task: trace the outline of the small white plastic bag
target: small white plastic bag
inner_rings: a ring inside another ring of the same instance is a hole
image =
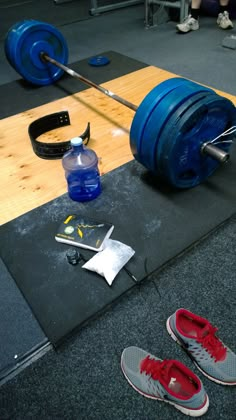
[[[104,277],[109,285],[111,285],[114,279],[119,272],[136,252],[130,247],[120,242],[115,240],[107,239],[104,250],[95,254],[92,258],[85,263],[82,267],[88,270],[93,271]]]

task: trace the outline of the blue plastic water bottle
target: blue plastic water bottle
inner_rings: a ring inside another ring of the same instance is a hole
[[[69,151],[65,153],[62,159],[62,164],[65,171],[65,175],[67,182],[69,196],[72,200],[82,202],[91,200],[97,197],[101,192],[101,186],[100,175],[98,167],[98,159],[96,153],[92,150],[83,145],[82,139],[78,137],[71,139],[71,145],[72,147]]]

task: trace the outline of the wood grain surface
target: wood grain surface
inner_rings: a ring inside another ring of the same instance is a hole
[[[91,125],[91,138],[89,147],[95,150],[100,160],[99,167],[102,175],[133,159],[129,144],[129,132],[134,114],[132,110],[108,97],[92,87],[84,91],[7,118],[1,120],[1,149],[2,153],[1,176],[2,183],[0,192],[1,210],[0,224],[2,224],[15,218],[53,199],[67,191],[67,187],[61,160],[47,160],[41,159],[34,154],[28,134],[28,127],[31,122],[46,115],[64,110],[69,111],[71,125],[45,133],[38,139],[47,142],[58,142],[67,140],[80,134],[85,130],[89,121]],[[151,66],[102,84],[116,94],[138,106],[151,89],[161,82],[176,75],[155,67]],[[236,97],[222,92],[216,92],[228,98],[236,104]]]

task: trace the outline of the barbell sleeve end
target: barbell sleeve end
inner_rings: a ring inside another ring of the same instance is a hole
[[[208,142],[206,142],[202,144],[201,149],[201,153],[207,155],[208,155],[215,159],[219,162],[222,163],[226,163],[230,158],[230,157],[229,153],[225,151],[220,148],[215,146],[212,144]]]

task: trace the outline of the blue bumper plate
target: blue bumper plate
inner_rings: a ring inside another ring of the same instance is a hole
[[[231,101],[216,94],[210,94],[195,103],[184,112],[179,114],[175,120],[168,126],[169,130],[164,133],[159,143],[156,156],[157,164],[164,179],[172,185],[178,188],[191,188],[201,183],[213,173],[219,165],[219,162],[211,157],[201,153],[202,144],[214,139],[236,123],[236,109]],[[225,143],[220,140],[217,146],[223,150],[228,151],[230,147],[230,143]]]
[[[154,88],[148,93],[139,106],[134,116],[130,130],[130,144],[131,150],[135,158],[141,163],[142,163],[139,156],[140,146],[143,134],[145,130],[146,125],[152,113],[165,96],[174,89],[182,84],[187,83],[185,79],[175,77],[167,80],[161,83]]]
[[[178,110],[180,106],[184,106],[187,108],[191,102],[191,98],[200,92],[210,92],[210,90],[192,82],[187,80],[185,80],[182,84],[176,87],[163,98],[151,114],[148,120],[140,142],[139,155],[139,161],[146,167],[152,171],[155,171],[156,164],[155,160],[160,136],[162,131],[169,122],[172,114]]]
[[[64,74],[63,70],[50,63],[45,62],[41,59],[40,54],[42,52],[55,59],[61,63],[66,65],[68,60],[68,49],[66,41],[60,32],[55,28],[49,24],[33,20],[25,20],[14,25],[8,32],[5,41],[5,50],[6,56],[9,62],[24,79],[35,85],[50,85],[60,78]]]

